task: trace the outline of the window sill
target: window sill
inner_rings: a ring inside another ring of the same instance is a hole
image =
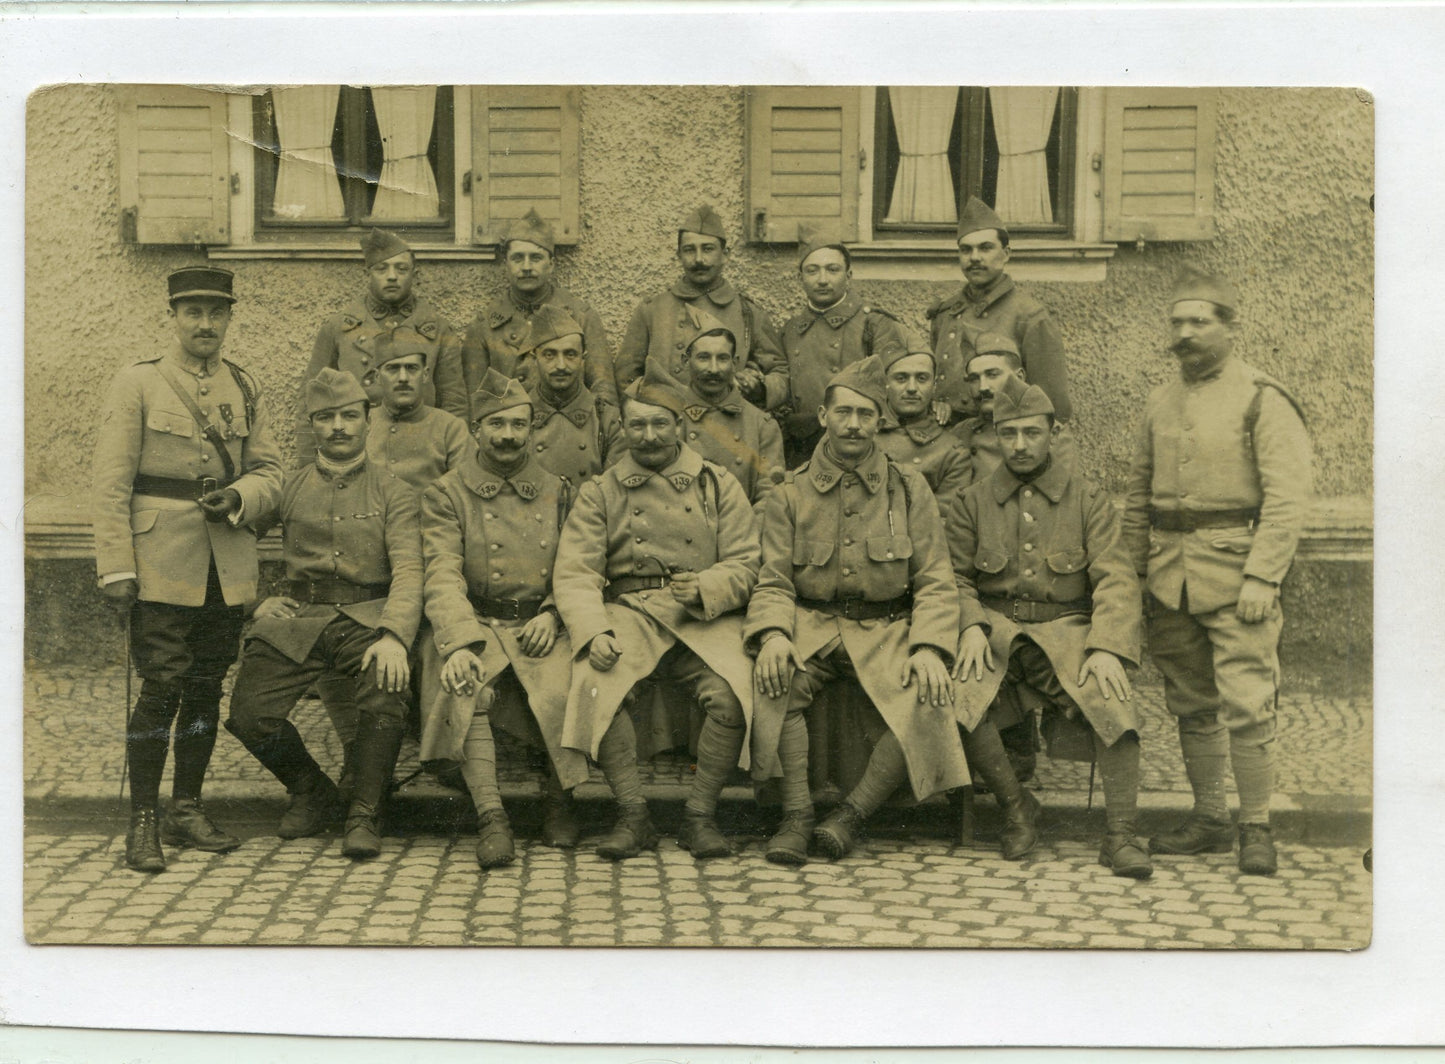
[[[881,240],[849,245],[855,278],[861,280],[884,280],[956,281],[960,279],[956,242],[950,239]],[[1008,271],[1015,279],[1025,281],[1060,281],[1097,283],[1105,280],[1108,260],[1116,253],[1117,244],[1039,239],[1018,239],[1013,242]]]
[[[216,261],[237,260],[278,260],[362,261],[363,254],[353,239],[344,244],[322,243],[274,243],[216,246],[208,248],[208,258]],[[461,246],[454,244],[437,244],[411,243],[419,261],[449,261],[492,262],[498,259],[497,249],[494,245]]]

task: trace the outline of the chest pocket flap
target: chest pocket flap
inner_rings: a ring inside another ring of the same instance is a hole
[[[1047,556],[1047,564],[1052,571],[1059,574],[1070,574],[1078,572],[1086,568],[1088,559],[1086,551],[1082,548],[1077,548],[1054,553]]]
[[[999,550],[984,548],[979,548],[976,552],[974,559],[974,566],[978,571],[990,574],[996,574],[1003,571],[1008,561],[1008,556],[1006,552]]]
[[[835,549],[835,543],[831,541],[807,540],[799,538],[795,540],[793,555],[794,564],[800,566],[822,566],[827,564]]]
[[[196,430],[194,419],[187,412],[177,412],[161,409],[153,409],[148,411],[146,425],[150,431],[162,434],[185,438],[191,437]]]
[[[866,542],[866,550],[869,560],[877,562],[883,562],[910,558],[914,552],[910,536],[904,535],[867,537]]]

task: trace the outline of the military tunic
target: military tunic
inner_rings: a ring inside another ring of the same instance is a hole
[[[889,314],[866,305],[856,294],[849,292],[834,306],[819,310],[810,306],[790,318],[783,329],[782,341],[790,378],[787,406],[782,428],[789,441],[816,441],[822,432],[817,417],[829,380],[846,366],[878,352],[906,348],[906,339],[897,320]]]
[[[969,782],[969,773],[952,715],[918,702],[916,687],[902,688],[898,679],[907,657],[921,648],[932,647],[947,665],[958,641],[958,602],[937,504],[923,477],[894,465],[879,449],[850,472],[827,456],[826,443],[820,443],[808,465],[790,473],[770,497],[763,519],[762,570],[747,613],[744,635],[751,646],[769,629],[779,629],[791,638],[805,662],[845,647],[863,689],[899,741],[907,761],[910,783],[918,799]],[[789,697],[758,696],[754,776],[760,779],[781,774],[777,749]],[[912,594],[912,610],[897,619],[852,620],[808,607],[799,600],[888,602]]]
[[[785,402],[788,396],[789,366],[776,331],[763,308],[724,279],[704,293],[682,277],[669,288],[640,303],[634,311],[616,357],[616,382],[621,389],[642,375],[649,355],[686,390],[689,377],[686,367],[686,350],[691,341],[706,330],[704,314],[721,321],[738,339],[739,367],[751,366],[763,373],[765,393],[764,409],[773,410]]]
[[[586,386],[580,386],[572,398],[557,407],[540,384],[535,384],[527,389],[533,405],[531,445],[536,459],[545,469],[568,480],[575,488],[617,461],[625,451],[619,411],[613,404],[595,395]]]
[[[528,657],[516,638],[530,618],[509,619],[484,615],[477,604],[482,599],[511,600],[535,609],[552,605],[550,587],[561,528],[571,501],[571,490],[564,481],[531,459],[507,478],[484,466],[473,454],[424,492],[421,502],[426,614],[434,631],[432,656],[442,662],[459,648],[470,646],[481,659],[488,689],[510,668],[526,693],[528,704],[565,788],[587,779],[587,765],[579,753],[560,746],[571,671],[571,645],[565,631],[559,631],[554,646],[544,657]],[[423,762],[459,763],[477,697],[442,693],[424,712],[420,755]]]
[[[687,444],[706,459],[728,470],[739,480],[750,501],[759,511],[768,493],[781,478],[784,471],[783,441],[777,423],[772,416],[756,408],[735,388],[718,403],[712,403],[689,389],[685,394],[683,430]]]
[[[973,466],[967,448],[952,434],[948,432],[929,415],[913,424],[903,426],[890,418],[881,426],[875,441],[878,447],[902,468],[910,469],[923,477],[933,492],[943,514],[953,500],[973,479]]]
[[[116,374],[105,402],[93,467],[94,527],[99,577],[136,574],[140,601],[199,607],[205,602],[209,570],[214,561],[225,603],[236,607],[256,597],[258,578],[256,539],[250,528],[208,521],[195,501],[143,495],[132,490],[137,474],[193,481],[214,476],[224,486],[224,461],[160,371],[164,364],[205,415],[220,429],[238,477],[229,484],[242,498],[243,526],[251,525],[274,507],[281,494],[283,475],[279,451],[272,435],[269,403],[257,393],[254,420],[249,420],[247,400],[228,362],[218,356],[202,363],[178,350],[131,365]]]
[[[1003,449],[991,417],[973,415],[955,423],[949,430],[966,449],[972,467],[971,482],[987,479],[1004,462]],[[1060,422],[1058,434],[1053,439],[1050,452],[1053,460],[1068,469],[1076,468],[1076,449],[1074,437],[1069,426]]]
[[[529,391],[536,385],[538,376],[529,341],[531,319],[543,305],[556,306],[581,326],[585,345],[583,382],[590,391],[615,406],[619,402],[613,371],[612,354],[600,315],[587,303],[568,291],[550,284],[533,301],[522,301],[510,287],[479,313],[468,326],[462,345],[461,358],[467,394],[472,395],[489,367],[520,381]]]
[[[1232,356],[1198,382],[1179,378],[1157,388],[1148,399],[1129,476],[1123,531],[1128,554],[1156,603],[1148,621],[1150,654],[1165,675],[1167,704],[1180,717],[1216,711],[1227,728],[1235,729],[1273,721],[1279,670],[1277,646],[1284,619],[1277,601],[1263,621],[1250,625],[1238,619],[1235,608],[1246,576],[1279,585],[1291,566],[1311,499],[1311,449],[1304,423],[1293,401],[1278,382]],[[1186,532],[1152,526],[1151,511],[1191,513],[1258,509],[1258,517]],[[1251,430],[1249,411],[1257,402],[1257,416]]]
[[[665,653],[680,641],[726,682],[742,705],[750,729],[752,718],[752,666],[742,646],[742,613],[758,575],[759,547],[755,515],[737,479],[684,446],[672,464],[656,473],[639,465],[631,455],[583,485],[563,530],[553,584],[557,606],[571,636],[575,659],[562,744],[596,758],[601,740],[626,695],[639,682],[652,674]],[[678,571],[699,573],[701,606],[683,606],[668,587],[622,593],[613,603],[603,598],[608,582],[633,576],[654,577]],[[607,631],[614,635],[624,651],[614,668],[604,673],[593,668],[585,655],[593,638]],[[744,743],[741,762],[746,766],[749,747]]]
[[[300,465],[314,461],[315,445],[305,411],[304,387],[325,365],[353,374],[365,387],[374,408],[381,404],[380,389],[374,384],[367,385],[366,376],[375,366],[375,345],[379,337],[403,325],[416,331],[428,345],[427,362],[431,376],[422,390],[422,404],[437,407],[464,419],[468,415],[470,393],[463,375],[459,337],[428,301],[416,296],[396,308],[367,295],[354,299],[346,309],[326,320],[314,344],[311,360],[302,378],[300,403],[296,431],[296,451]]]
[[[1038,385],[1052,401],[1058,421],[1068,421],[1072,418],[1062,337],[1046,308],[1031,296],[1018,289],[1008,274],[1001,275],[984,291],[976,294],[966,285],[926,310],[931,323],[931,338],[936,364],[938,398],[945,400],[959,415],[972,415],[974,405],[965,381],[966,362],[974,351],[974,341],[984,332],[994,332],[1014,339],[1029,383]]]
[[[961,629],[980,624],[988,635],[996,666],[981,679],[973,678],[955,684],[955,712],[961,724],[972,730],[999,692],[1016,639],[1031,639],[1048,657],[1060,686],[1109,746],[1138,725],[1131,702],[1104,698],[1093,679],[1081,688],[1076,682],[1087,653],[1103,650],[1134,666],[1140,659],[1141,615],[1138,583],[1123,544],[1113,503],[1094,485],[1057,462],[1052,465],[1029,483],[1021,482],[1005,464],[958,496],[946,514],[946,531],[961,603]],[[1014,619],[1010,601],[1019,600],[1021,612],[1042,603],[1076,606],[1079,611],[1047,620]]]
[[[475,452],[475,444],[464,421],[444,410],[422,405],[395,416],[383,406],[372,410],[372,423],[367,441],[368,458],[377,470],[420,491],[461,462],[464,457]]]

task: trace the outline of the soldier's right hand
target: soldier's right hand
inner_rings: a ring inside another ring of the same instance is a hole
[[[279,618],[288,619],[293,618],[300,607],[300,603],[295,599],[285,596],[273,596],[265,599],[257,606],[253,614],[253,618],[260,619]]]
[[[121,609],[129,609],[138,597],[138,581],[130,578],[111,582],[101,587],[101,592],[107,602]]]
[[[953,674],[955,680],[967,681],[976,675],[981,682],[985,677],[987,672],[994,670],[994,659],[987,635],[981,625],[970,625],[962,634],[956,656],[956,663]]]
[[[455,695],[472,695],[479,689],[485,680],[485,670],[480,660],[471,649],[464,647],[458,649],[449,656],[442,669],[440,683],[444,690]]]
[[[777,698],[787,693],[792,668],[802,671],[806,671],[804,662],[795,644],[779,630],[780,634],[775,635],[764,642],[759,650],[754,671],[756,685],[760,693],[772,698]]]
[[[589,661],[593,668],[599,671],[610,671],[616,664],[622,654],[622,650],[615,637],[604,632],[593,638],[589,645]]]

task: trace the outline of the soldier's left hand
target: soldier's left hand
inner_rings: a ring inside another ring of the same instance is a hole
[[[522,650],[527,656],[536,658],[545,656],[550,652],[556,641],[557,629],[557,616],[552,610],[544,610],[527,622],[519,632],[517,638]]]
[[[363,672],[371,665],[375,665],[376,684],[378,689],[392,693],[399,693],[405,690],[410,680],[410,668],[408,650],[394,634],[387,632],[369,646],[363,655],[360,665]]]
[[[952,416],[952,407],[944,400],[935,399],[932,403],[932,413],[935,420],[942,426],[947,426]]]
[[[203,511],[207,521],[220,522],[225,520],[240,508],[242,500],[238,492],[231,488],[224,488],[204,494],[197,502]]]
[[[1077,678],[1077,686],[1083,687],[1089,677],[1093,676],[1105,700],[1109,700],[1112,695],[1122,701],[1130,701],[1132,690],[1125,670],[1119,659],[1113,654],[1106,651],[1095,650],[1085,659]]]
[[[687,571],[685,572],[674,572],[671,577],[670,585],[673,596],[680,603],[686,606],[702,606],[699,575],[695,572]]]
[[[748,365],[737,371],[736,378],[736,383],[743,395],[751,402],[756,403],[765,396],[764,377],[762,373],[756,366]]]
[[[1269,615],[1275,604],[1278,589],[1267,582],[1251,577],[1245,577],[1236,606],[1236,614],[1241,621],[1247,624],[1258,624]]]
[[[947,669],[938,654],[930,648],[921,648],[908,658],[900,678],[901,685],[905,688],[911,687],[916,679],[918,685],[918,701],[940,708],[954,701],[952,680]]]

